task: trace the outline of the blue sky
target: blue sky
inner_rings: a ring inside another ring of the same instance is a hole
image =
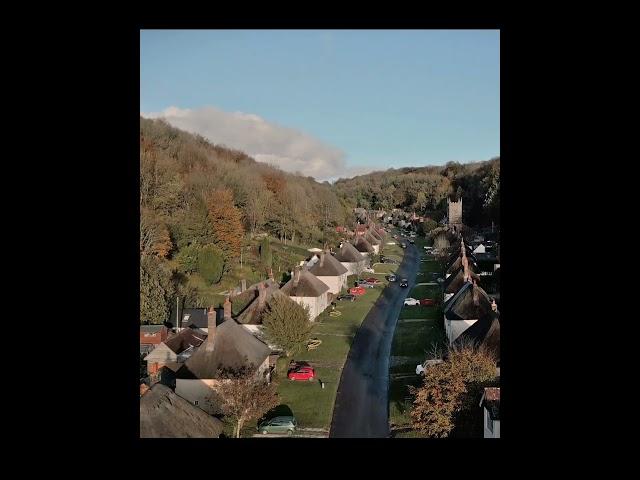
[[[334,177],[336,169],[357,173],[365,170],[482,160],[499,155],[500,97],[499,31],[495,30],[252,30],[178,31],[141,31],[140,73],[141,77],[140,110],[147,116],[159,116],[170,107],[176,107],[175,123],[168,114],[167,119],[178,127],[198,132],[216,142],[251,151],[246,152],[270,160],[286,169],[305,169],[305,162],[318,178],[326,168],[327,177]],[[321,160],[332,157],[324,168]],[[229,122],[224,115],[236,115]]]

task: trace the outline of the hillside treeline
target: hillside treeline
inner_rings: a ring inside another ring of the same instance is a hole
[[[479,227],[488,225],[493,221],[499,225],[500,157],[486,161],[464,164],[450,162],[443,166],[392,169],[337,181],[334,186],[337,194],[349,207],[361,207],[369,209],[382,209],[399,208],[433,216],[438,219],[446,213],[447,196],[454,199],[461,195],[463,199],[463,221],[470,226]]]

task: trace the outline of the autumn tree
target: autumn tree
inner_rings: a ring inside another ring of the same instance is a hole
[[[496,377],[495,361],[491,353],[482,348],[478,348],[472,344],[467,343],[460,346],[451,348],[446,361],[426,368],[422,386],[417,388],[410,386],[409,390],[415,397],[410,414],[413,428],[430,437],[447,437],[456,425],[456,419],[460,412],[473,409],[474,404],[479,401],[478,394],[482,386]]]
[[[141,255],[154,255],[161,258],[166,258],[173,246],[171,240],[168,228],[151,210],[143,209],[141,213],[140,224],[140,251]]]
[[[212,227],[214,239],[214,243],[222,250],[226,260],[238,257],[241,252],[242,239],[244,234],[241,211],[234,205],[233,194],[230,189],[225,188],[216,190],[209,195],[207,204],[208,204],[209,217]]]
[[[309,319],[309,309],[295,302],[285,295],[281,294],[272,295],[272,297],[268,304],[266,313],[263,317],[264,332],[268,341],[276,345],[284,351],[287,357],[300,351],[306,344],[310,337],[312,325]]]
[[[215,403],[219,397],[223,413],[234,422],[234,435],[238,439],[243,426],[248,422],[259,418],[279,404],[278,397],[275,384],[266,382],[264,378],[257,377],[254,366],[249,366],[233,370],[224,370],[219,372],[220,382],[216,389],[216,398],[208,399],[208,402]]]
[[[220,281],[224,270],[224,259],[223,252],[216,245],[208,245],[199,249],[197,257],[198,271],[209,284],[215,284]]]

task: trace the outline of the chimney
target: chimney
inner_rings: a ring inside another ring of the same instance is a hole
[[[261,281],[258,285],[258,308],[261,309],[264,307],[266,299],[266,292],[265,283],[264,285]]]
[[[213,348],[213,342],[216,336],[216,317],[217,317],[215,308],[209,306],[209,310],[207,313],[207,338],[205,348],[206,351],[210,352]]]
[[[244,292],[246,289],[246,279],[242,279],[241,282],[241,292]]]
[[[323,251],[320,255],[319,266],[322,268],[324,265],[324,261],[326,252]]]
[[[478,306],[479,304],[479,294],[477,285],[475,280],[474,279],[472,288],[473,290],[473,301],[474,305]]]
[[[271,281],[275,281],[274,278],[274,276],[272,268],[270,268],[269,273],[269,278]]]
[[[224,303],[223,307],[224,311],[224,321],[232,319],[231,318],[231,302],[228,296],[227,296]]]
[[[294,269],[293,276],[293,286],[296,287],[297,287],[298,284],[300,279],[300,271],[299,267],[296,266]]]

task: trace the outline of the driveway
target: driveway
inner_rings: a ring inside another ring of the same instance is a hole
[[[335,438],[389,437],[388,412],[388,394],[389,360],[393,336],[397,320],[405,298],[415,284],[418,267],[419,253],[415,245],[408,244],[403,260],[396,273],[398,280],[406,277],[409,281],[408,289],[399,287],[399,282],[390,283],[384,290],[358,329],[346,361],[338,388],[329,437]]]

